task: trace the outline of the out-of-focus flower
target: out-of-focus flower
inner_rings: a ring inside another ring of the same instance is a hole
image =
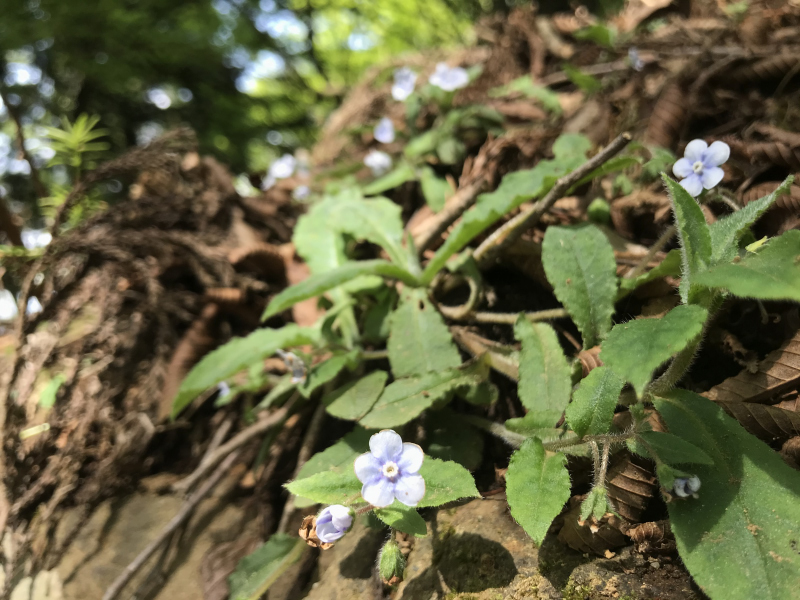
[[[702,192],[703,188],[710,190],[720,183],[724,176],[724,171],[719,167],[726,162],[730,155],[730,148],[725,142],[715,141],[709,146],[704,140],[696,139],[687,144],[683,158],[679,159],[673,166],[673,173],[682,179],[680,185],[685,188],[691,196],[696,197]]]
[[[389,155],[381,151],[375,150],[371,150],[364,159],[364,164],[372,171],[373,175],[378,176],[382,175],[390,170],[392,166],[392,160]]]
[[[21,239],[23,244],[26,249],[30,250],[47,246],[53,238],[50,233],[43,229],[23,229],[21,232]]]
[[[310,194],[310,187],[306,185],[300,185],[295,188],[292,193],[293,199],[301,201],[307,199]]]
[[[278,349],[276,353],[284,362],[287,368],[291,373],[291,383],[300,383],[305,380],[307,371],[306,366],[302,359],[300,358],[292,352],[288,352]]]
[[[443,90],[448,92],[463,88],[469,83],[469,77],[467,71],[460,67],[449,67],[445,62],[441,62],[436,65],[434,73],[429,78],[429,83]]]
[[[693,475],[689,477],[680,477],[675,479],[673,487],[675,495],[681,498],[685,498],[689,496],[697,497],[696,494],[701,486],[701,481],[697,476]]]
[[[394,75],[394,81],[391,92],[394,99],[398,101],[404,101],[413,93],[418,75],[408,67],[403,67],[395,70]]]
[[[362,483],[362,496],[365,501],[378,508],[389,506],[396,499],[408,506],[416,506],[425,494],[425,482],[419,472],[424,459],[424,453],[418,445],[410,443],[404,443],[399,435],[391,430],[384,430],[370,437],[370,452],[361,455],[355,461],[354,467],[356,475]]]
[[[0,322],[6,322],[14,320],[17,316],[18,312],[17,304],[16,300],[11,292],[4,289],[0,289]]]
[[[295,157],[289,154],[285,154],[274,161],[269,168],[266,177],[262,183],[262,190],[268,190],[280,179],[284,179],[289,177],[294,173],[297,163]]]
[[[636,71],[640,71],[644,68],[644,63],[639,55],[637,48],[632,46],[628,51],[628,57],[632,67]]]
[[[388,117],[382,117],[375,127],[373,133],[375,140],[382,143],[387,144],[392,143],[395,139],[395,131],[393,123]]]
[[[26,309],[26,315],[30,316],[31,315],[37,314],[43,311],[43,308],[38,298],[34,296],[28,298]]]
[[[224,381],[217,384],[218,398],[224,398],[231,394],[231,388],[227,382]]]
[[[323,509],[317,517],[316,524],[316,533],[319,540],[324,543],[333,543],[345,535],[353,525],[353,511],[342,505],[332,505]]]

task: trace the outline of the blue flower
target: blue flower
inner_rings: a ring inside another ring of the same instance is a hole
[[[628,51],[628,58],[631,64],[632,68],[636,71],[641,71],[644,67],[644,63],[639,55],[638,51],[636,47],[631,46]]]
[[[434,73],[429,78],[429,83],[445,91],[453,91],[465,87],[469,82],[469,77],[467,71],[460,67],[449,67],[445,62],[441,62],[436,65]]]
[[[262,183],[262,190],[268,190],[280,179],[284,179],[289,177],[294,173],[297,163],[295,157],[289,154],[285,154],[274,161],[269,168],[267,176]]]
[[[307,185],[299,185],[293,190],[292,195],[293,199],[300,201],[305,200],[310,196],[310,187]]]
[[[690,142],[686,147],[684,157],[678,160],[673,167],[673,173],[683,179],[680,183],[692,197],[698,197],[704,188],[709,191],[721,182],[725,172],[719,167],[726,162],[730,155],[730,148],[725,142],[715,141],[709,147],[704,140],[697,139]]]
[[[323,509],[317,517],[316,522],[316,534],[320,541],[324,543],[333,543],[345,535],[353,525],[353,511],[342,505],[332,505]]]
[[[388,117],[382,117],[375,127],[373,133],[375,140],[382,143],[387,144],[392,143],[395,139],[395,131],[393,123]]]
[[[393,430],[384,430],[370,437],[370,452],[363,454],[356,459],[354,467],[356,475],[363,485],[361,494],[364,500],[373,506],[380,508],[391,505],[395,499],[408,506],[416,506],[425,494],[425,483],[423,477],[418,473],[423,463],[424,453],[417,444],[403,443],[401,437]]]
[[[403,101],[409,97],[414,91],[417,78],[417,74],[408,67],[403,67],[394,71],[394,82],[391,91],[393,98],[398,101]]]
[[[690,496],[697,497],[696,492],[701,488],[701,481],[697,476],[693,475],[689,477],[680,477],[675,479],[673,487],[674,492],[678,497],[683,498]]]
[[[364,163],[372,172],[374,176],[379,176],[387,172],[392,166],[392,160],[389,155],[381,151],[375,150],[371,150],[364,159]]]

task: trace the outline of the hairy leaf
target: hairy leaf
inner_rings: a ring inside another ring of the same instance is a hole
[[[750,253],[738,263],[722,264],[713,267],[697,276],[693,282],[706,287],[716,289],[725,289],[737,296],[773,300],[787,300],[800,301],[800,230],[791,230],[776,238],[771,240],[758,253]]]
[[[601,341],[610,330],[617,290],[616,265],[613,249],[604,234],[597,227],[589,225],[573,227],[547,227],[542,247],[542,261],[548,280],[553,285],[556,296],[570,314],[583,336],[584,348],[592,347]]]
[[[543,323],[532,323],[522,316],[515,323],[515,336],[522,344],[519,361],[519,382],[518,391],[521,402],[528,410],[525,420],[539,427],[552,427],[557,423],[569,401],[572,386],[569,366],[553,329],[550,325]]]
[[[606,488],[598,487],[592,488],[587,496],[581,504],[580,519],[583,521],[587,520],[591,515],[598,523],[609,510],[607,494]]]
[[[346,368],[351,370],[355,368],[359,361],[360,353],[356,349],[348,352],[336,354],[312,367],[308,372],[307,378],[302,384],[298,386],[298,390],[307,398],[317,389],[321,386],[333,380],[340,372]]]
[[[417,177],[415,170],[410,164],[403,162],[387,174],[364,186],[363,191],[365,195],[372,196],[390,190],[399,186],[406,182],[415,180]]]
[[[348,505],[360,499],[362,485],[356,476],[352,463],[348,467],[336,472],[332,470],[320,472],[302,479],[297,479],[284,485],[289,492],[320,504],[339,504]]]
[[[642,443],[647,450],[650,457],[661,463],[670,465],[693,464],[703,464],[710,465],[714,462],[705,452],[698,447],[670,433],[651,431],[644,431],[637,434],[638,441]]]
[[[172,417],[176,417],[199,394],[253,364],[273,354],[278,350],[293,346],[312,344],[318,340],[319,333],[316,329],[300,327],[294,324],[289,324],[279,329],[259,329],[245,337],[234,338],[222,346],[204,356],[202,360],[194,366],[183,381],[173,402]]]
[[[371,432],[357,426],[354,430],[332,445],[311,457],[301,468],[297,473],[296,480],[300,480],[322,472],[329,471],[340,474],[354,470],[354,461],[359,455],[368,451],[368,445]],[[295,508],[304,508],[316,504],[313,500],[301,497],[295,497]]]
[[[304,543],[300,538],[280,533],[276,533],[271,536],[269,540],[239,562],[234,572],[229,576],[230,596],[231,600],[257,600],[263,596],[269,588],[288,568],[299,560],[305,547]]]
[[[633,278],[624,278],[620,279],[620,291],[618,298],[643,285],[650,282],[663,277],[670,276],[676,277],[680,275],[681,271],[681,254],[679,249],[674,249],[669,251],[661,263],[649,271]]]
[[[427,527],[425,522],[415,508],[407,506],[397,501],[387,507],[377,509],[373,512],[379,519],[387,525],[404,533],[418,537],[425,537],[427,534]]]
[[[398,378],[457,367],[461,364],[461,359],[442,317],[430,302],[425,289],[408,289],[403,291],[399,305],[391,317],[389,338],[387,344],[389,359],[394,376]]]
[[[376,259],[365,261],[353,261],[347,262],[333,270],[315,274],[297,284],[282,291],[273,298],[262,316],[262,321],[277,314],[301,301],[318,296],[330,290],[364,275],[378,275],[398,279],[412,286],[417,284],[415,277],[402,268],[385,260]]]
[[[383,371],[374,371],[359,379],[348,383],[327,395],[323,400],[327,412],[336,417],[347,420],[359,420],[371,410],[383,391],[389,374]]]
[[[420,182],[423,195],[429,207],[435,212],[440,211],[444,206],[446,201],[453,193],[451,186],[446,180],[438,177],[431,167],[426,167],[422,168]]]
[[[675,390],[664,398],[654,401],[657,408],[674,434],[704,450],[713,459],[714,465],[695,465],[691,471],[700,478],[702,486],[697,499],[689,498],[668,503],[671,524],[681,557],[695,580],[708,596],[729,600],[750,600],[754,598],[776,600],[797,597],[797,574],[800,570],[800,554],[797,550],[797,528],[800,521],[800,474],[788,467],[773,450],[747,433],[711,401],[687,391]]]
[[[696,200],[681,186],[665,174],[661,176],[667,188],[672,204],[681,243],[682,265],[682,283],[681,292],[682,298],[686,303],[690,287],[695,284],[695,276],[705,269],[711,261],[712,253],[711,236],[702,211]]]
[[[625,382],[616,373],[603,365],[592,370],[587,377],[583,379],[574,394],[572,402],[566,407],[566,419],[573,431],[580,436],[604,434],[608,432],[610,427],[616,405]]]
[[[748,204],[740,210],[721,218],[709,226],[712,248],[712,263],[729,262],[737,256],[739,240],[758,219],[775,201],[780,196],[788,192],[793,180],[791,175],[775,190],[766,196]]]
[[[537,544],[541,544],[554,518],[559,514],[570,495],[570,478],[566,468],[566,458],[564,454],[546,452],[540,440],[536,438],[530,438],[512,455],[506,476],[507,486],[506,490],[509,507],[514,518]]]
[[[440,506],[460,499],[480,497],[472,475],[462,466],[454,462],[441,460],[426,455],[419,474],[424,478],[426,487],[425,495],[416,508],[433,507]]]
[[[585,155],[590,145],[586,137],[565,134],[555,141],[553,150],[557,157],[553,160],[542,160],[532,169],[516,171],[505,176],[496,191],[479,196],[474,206],[465,212],[462,218],[428,264],[423,273],[422,279],[425,284],[429,284],[451,256],[460,251],[478,235],[523,203],[539,196],[549,190],[558,178],[580,166],[586,160]]]
[[[448,398],[451,392],[461,387],[478,385],[487,377],[488,368],[483,362],[479,361],[460,369],[452,369],[396,380],[388,386],[369,412],[360,421],[363,426],[371,428],[385,428],[399,426],[420,415],[423,411]]]
[[[763,402],[800,385],[800,330],[779,348],[767,355],[758,365],[758,371],[753,373],[746,369],[737,375],[727,379],[707,391],[703,395],[715,401],[743,401],[751,403]]]
[[[640,396],[656,368],[683,349],[700,335],[708,315],[704,308],[694,305],[682,305],[675,308],[660,319],[640,319],[615,325],[602,347],[600,358],[604,364],[633,385]]]

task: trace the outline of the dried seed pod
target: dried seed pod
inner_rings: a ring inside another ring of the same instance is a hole
[[[747,83],[755,84],[783,79],[786,75],[796,68],[800,60],[797,55],[782,54],[761,60],[749,65],[738,68],[718,79],[718,83],[727,87],[738,87],[742,84]]]
[[[269,281],[286,282],[286,265],[278,247],[271,244],[261,242],[231,250],[228,256],[229,261],[238,268],[259,273]]]
[[[628,539],[624,532],[627,525],[620,519],[613,515],[606,516],[598,523],[593,520],[580,521],[580,515],[581,503],[586,496],[575,496],[570,501],[570,509],[564,516],[564,523],[558,534],[558,540],[578,551],[605,556],[607,551],[627,545]]]
[[[599,345],[587,350],[582,350],[577,356],[577,357],[581,364],[583,373],[583,377],[585,377],[594,369],[603,365],[602,361],[598,358],[601,348]]]
[[[776,181],[770,181],[757,184],[741,194],[740,197],[742,204],[746,205],[771,193],[780,186],[782,182]],[[800,185],[792,185],[789,189],[789,193],[780,196],[775,202],[774,206],[778,207],[800,214]]]
[[[650,117],[644,138],[646,144],[670,148],[678,138],[687,113],[686,92],[679,83],[673,82],[666,85],[662,91]]]
[[[630,522],[637,523],[641,521],[641,516],[650,500],[655,495],[657,488],[656,480],[649,462],[626,451],[616,454],[608,471],[607,478],[607,485],[608,497],[617,512]]]
[[[335,544],[321,542],[318,537],[316,531],[316,521],[317,519],[315,515],[307,515],[302,522],[298,534],[309,546],[325,550],[331,548]]]
[[[645,554],[674,554],[677,550],[674,536],[671,530],[668,519],[663,521],[648,522],[635,526],[628,530],[627,534],[634,541],[636,551]]]

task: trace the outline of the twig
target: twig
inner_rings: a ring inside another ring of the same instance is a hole
[[[507,324],[511,325],[515,324],[520,315],[523,314],[529,321],[534,322],[559,319],[569,317],[568,312],[562,308],[553,309],[524,313],[507,313],[475,312],[471,313],[460,319],[449,314],[445,310],[451,307],[446,307],[439,305],[440,311],[447,317],[459,320],[465,320],[470,322],[498,324]]]
[[[293,408],[293,401],[291,400],[285,406],[241,431],[226,443],[220,446],[203,460],[191,475],[173,484],[172,491],[184,493],[191,488],[215,466],[227,456],[253,438],[281,422]]]
[[[214,453],[222,443],[233,425],[234,421],[233,417],[229,415],[215,432],[199,465],[203,465],[210,461]]]
[[[629,271],[624,276],[625,279],[633,279],[642,273],[657,253],[661,251],[668,242],[674,237],[677,232],[677,228],[675,225],[671,225],[658,239],[639,262]]]
[[[420,256],[434,240],[440,235],[473,204],[486,182],[485,176],[481,176],[472,182],[458,189],[454,195],[448,200],[444,208],[429,220],[426,228],[418,234],[414,242]]]
[[[292,479],[296,478],[300,470],[311,456],[318,437],[326,416],[325,406],[321,402],[313,415],[304,437],[298,454],[296,466],[293,474]],[[291,518],[295,507],[294,496],[290,495],[285,504],[283,510],[277,529],[277,533],[286,533]]]
[[[17,141],[22,155],[29,165],[31,170],[31,178],[36,196],[43,199],[49,195],[47,190],[42,182],[37,168],[30,154],[26,148],[22,122],[20,116],[15,107],[11,105],[8,101],[7,95],[0,88],[0,97],[8,112],[15,124]]]
[[[473,255],[480,268],[484,268],[493,262],[503,250],[515,242],[523,233],[538,222],[542,215],[546,213],[552,206],[572,185],[616,155],[632,140],[631,135],[627,133],[622,133],[606,147],[580,167],[560,178],[546,196],[529,209],[520,213],[495,231],[477,248]]]
[[[122,590],[147,561],[170,536],[189,518],[196,507],[214,488],[227,473],[239,455],[239,451],[234,451],[227,454],[227,456],[208,479],[184,504],[178,512],[161,532],[158,537],[154,540],[144,549],[139,554],[125,569],[109,587],[103,596],[102,600],[113,600]]]

